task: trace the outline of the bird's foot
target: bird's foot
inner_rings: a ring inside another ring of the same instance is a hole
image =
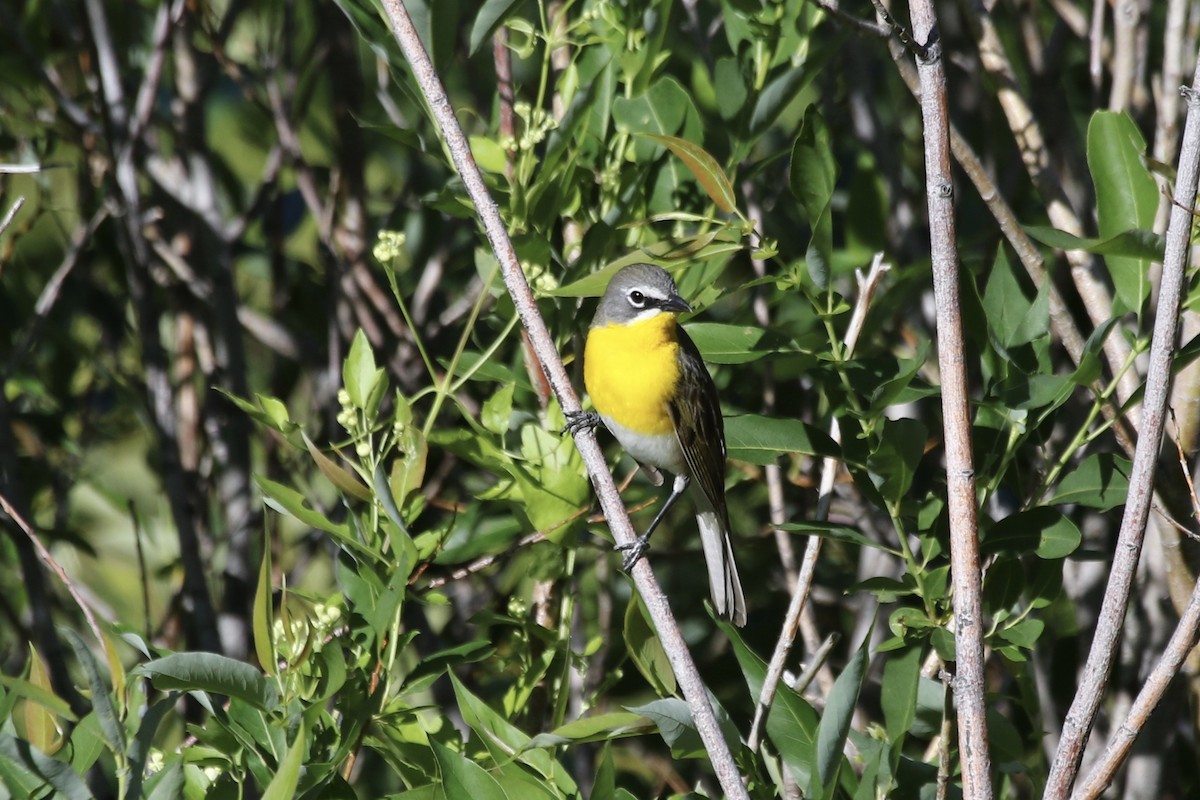
[[[599,426],[602,421],[600,415],[595,412],[582,411],[566,412],[565,415],[567,422],[560,432],[560,435],[570,434],[574,435],[587,430],[592,430]]]
[[[623,552],[622,568],[625,572],[629,572],[644,556],[650,548],[650,537],[648,533],[627,544],[619,544],[614,546],[615,550]]]

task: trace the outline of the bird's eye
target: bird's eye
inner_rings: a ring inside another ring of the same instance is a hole
[[[629,293],[629,300],[632,306],[640,308],[645,306],[646,299],[644,293],[638,290],[634,290]]]

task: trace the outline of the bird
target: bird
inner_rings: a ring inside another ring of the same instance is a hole
[[[565,431],[574,434],[604,424],[625,451],[640,464],[656,487],[663,484],[662,470],[674,475],[671,493],[644,533],[632,543],[616,547],[625,552],[622,567],[628,572],[649,548],[650,536],[672,506],[690,487],[707,567],[712,601],[718,616],[740,627],[746,623],[746,604],[733,553],[724,484],[726,448],[718,391],[695,344],[678,322],[680,313],[692,312],[669,273],[654,264],[639,263],[624,267],[612,277],[589,327],[584,350],[584,384],[595,410],[568,413]]]

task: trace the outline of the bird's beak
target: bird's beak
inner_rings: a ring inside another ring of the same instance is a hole
[[[672,294],[661,304],[661,310],[676,313],[690,312],[693,310],[691,306],[677,294]]]

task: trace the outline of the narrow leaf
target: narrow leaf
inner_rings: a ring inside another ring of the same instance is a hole
[[[664,145],[683,162],[712,201],[724,213],[736,213],[736,200],[732,183],[716,160],[703,148],[689,141],[671,135],[655,134],[642,134],[648,138]]]
[[[262,800],[290,800],[296,796],[296,791],[299,781],[301,769],[304,763],[304,755],[308,744],[307,740],[308,736],[304,719],[302,716],[293,743],[289,748],[277,771],[262,796]]]
[[[818,728],[817,739],[817,769],[822,784],[830,789],[843,759],[843,750],[868,664],[868,651],[871,634],[869,630],[867,635],[836,680],[827,700]]]
[[[370,500],[372,495],[369,489],[352,473],[335,462],[319,450],[307,435],[303,433],[303,440],[310,455],[320,470],[340,491],[357,499],[365,501]]]
[[[156,688],[162,690],[203,691],[239,698],[264,711],[272,711],[279,705],[280,695],[278,686],[251,665],[219,654],[202,652],[173,653],[142,665],[138,669],[149,676]]]

